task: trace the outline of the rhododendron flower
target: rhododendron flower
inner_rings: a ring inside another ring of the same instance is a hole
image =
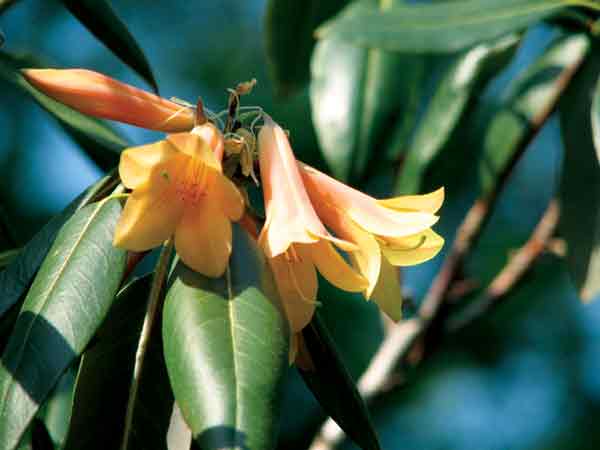
[[[223,135],[211,124],[204,124],[193,129],[191,133],[168,134],[166,140],[125,150],[122,154],[118,172],[124,185],[134,191],[128,199],[115,231],[114,245],[133,251],[143,251],[157,246],[174,234],[175,247],[183,262],[195,270],[207,276],[216,277],[224,274],[232,248],[232,231],[230,222],[240,220],[244,210],[243,199],[235,184],[222,174],[221,159],[223,152]]]
[[[27,69],[22,72],[29,83],[50,97],[87,115],[118,121],[149,129],[167,132],[189,131],[193,128],[195,121],[194,112],[189,108],[182,106],[153,94],[120,82],[97,72],[83,69]]]
[[[355,272],[333,246],[351,252],[357,249],[356,245],[332,236],[319,219],[304,187],[297,164],[285,132],[269,117],[265,115],[264,125],[258,135],[260,169],[266,209],[266,220],[258,240],[269,260],[293,333],[301,330],[310,320],[314,312],[317,289],[317,270],[334,285],[341,289],[353,292],[363,291],[368,283],[362,276]]]
[[[443,246],[444,240],[430,228],[439,219],[435,214],[442,205],[444,197],[443,188],[427,195],[402,196],[384,200],[377,200],[330,177],[307,165],[299,163],[300,171],[307,191],[319,217],[336,235],[357,245],[360,249],[349,254],[354,267],[369,281],[363,293],[367,299],[372,297],[393,320],[400,320],[401,304],[400,291],[393,266],[408,266],[421,263],[435,256]]]

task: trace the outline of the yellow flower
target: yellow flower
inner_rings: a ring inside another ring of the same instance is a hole
[[[206,276],[217,277],[224,273],[232,248],[232,236],[231,221],[240,220],[244,210],[243,199],[236,186],[223,175],[220,158],[223,152],[223,135],[213,125],[207,123],[193,129],[191,133],[168,134],[166,140],[125,150],[121,157],[119,171],[123,184],[133,190],[115,230],[114,245],[133,251],[143,251],[157,246],[173,235],[177,252],[185,264]]]
[[[382,309],[394,320],[399,321],[401,312],[401,300],[400,289],[393,266],[408,266],[418,264],[433,258],[443,246],[444,240],[430,228],[439,219],[435,214],[442,205],[444,197],[443,188],[427,195],[404,196],[383,200],[378,200],[348,186],[304,164],[299,163],[300,171],[307,191],[319,217],[338,236],[357,245],[360,249],[349,254],[354,267],[369,281],[363,293],[367,299],[373,297]]]
[[[96,72],[82,69],[25,69],[23,74],[30,84],[50,97],[87,115],[118,121],[149,129],[167,132],[189,131],[193,128],[195,120],[194,113],[191,109],[179,105],[150,93],[118,81]]]
[[[367,285],[367,281],[353,270],[335,249],[333,244],[343,250],[351,252],[358,248],[352,243],[333,237],[319,219],[307,194],[295,159],[285,132],[269,117],[265,115],[264,125],[258,135],[259,162],[266,209],[266,220],[259,237],[258,241],[268,258],[293,332],[298,332],[309,322],[314,312],[317,290],[317,270],[333,284],[341,289],[353,292],[363,291]]]

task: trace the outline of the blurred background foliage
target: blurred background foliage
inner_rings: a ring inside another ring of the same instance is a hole
[[[484,152],[523,130],[512,130],[510,118],[499,124],[496,136],[488,128],[493,112],[501,108],[527,115],[526,102],[519,95],[531,87],[531,79],[519,84],[531,63],[561,36],[560,28],[544,24],[530,28],[520,41],[514,38],[495,43],[464,61],[464,54],[414,55],[362,49],[329,39],[318,44],[309,67],[311,48],[292,48],[293,42],[274,43],[269,37],[278,34],[278,10],[268,10],[265,0],[222,0],[210,2],[114,0],[113,5],[146,54],[162,95],[194,101],[199,95],[213,111],[225,107],[227,88],[254,77],[259,83],[245,103],[260,105],[288,130],[298,159],[328,170],[375,195],[424,191],[445,185],[447,196],[437,230],[450,242],[465,213],[485,185]],[[431,358],[405,374],[408,381],[376,399],[371,411],[383,448],[458,450],[596,449],[600,444],[600,430],[595,424],[600,408],[600,304],[582,305],[562,259],[546,254],[502,304],[465,329],[445,337]],[[0,83],[0,204],[15,243],[21,246],[49,219],[103,173],[47,113],[9,83]],[[469,276],[484,287],[505,264],[510,253],[524,243],[557,190],[564,152],[558,117],[554,112],[535,136],[512,173],[491,218],[466,267]],[[0,26],[6,38],[5,52],[33,54],[47,66],[89,68],[138,86],[148,86],[100,43],[55,0],[20,1],[0,17]],[[355,380],[361,375],[385,334],[376,308],[355,296],[341,294],[325,284],[320,291],[325,319]],[[293,367],[285,385],[280,440],[281,449],[306,448],[325,416]],[[443,259],[443,254],[427,264],[402,271],[407,316],[413,314]],[[469,93],[456,114],[437,94],[447,79],[467,74],[473,63],[486,65],[468,85]],[[129,126],[114,125],[129,142],[139,144],[158,139],[158,134]],[[295,70],[282,73],[268,61],[265,49],[296,64]],[[68,399],[73,373],[68,373],[56,390]],[[60,424],[50,430],[55,440],[65,433]],[[437,113],[437,126],[418,127]],[[332,1],[326,17],[346,3]],[[313,120],[327,124],[318,137]],[[406,163],[398,180],[398,161]]]

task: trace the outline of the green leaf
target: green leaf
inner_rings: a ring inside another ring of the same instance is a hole
[[[117,165],[121,151],[128,146],[128,142],[102,121],[82,114],[54,100],[37,90],[28,83],[21,74],[20,69],[30,67],[34,67],[38,65],[34,58],[27,56],[17,56],[0,51],[0,78],[16,87],[33,98],[39,105],[53,116],[65,130],[89,155],[102,169],[107,170],[111,169]]]
[[[120,202],[115,199],[87,206],[73,215],[61,230],[43,263],[25,300],[14,329],[3,355],[0,370],[0,447],[9,450],[14,449],[40,406],[64,371],[85,348],[106,315],[117,291],[125,267],[126,251],[113,247],[112,242],[115,227],[122,209]]]
[[[599,112],[598,106],[600,93],[600,48],[595,44],[583,67],[578,73],[568,89],[560,106],[561,126],[565,150],[559,195],[561,210],[559,229],[567,244],[567,265],[580,295],[583,300],[590,300],[600,293],[600,176],[598,128]]]
[[[349,0],[336,0],[330,1],[310,0],[301,2],[286,0],[269,0],[266,7],[265,18],[265,31],[266,51],[269,58],[271,72],[278,90],[282,95],[291,94],[308,82],[310,75],[309,64],[313,48],[316,42],[313,33],[317,26],[327,19],[335,15],[341,8],[347,4]],[[290,51],[291,47],[295,51]]]
[[[539,21],[550,17],[568,6],[584,6],[595,9],[600,9],[600,5],[594,0],[463,0],[437,2],[430,4],[399,5],[385,11],[363,4],[353,5],[347,8],[337,17],[321,26],[317,31],[317,38],[334,38],[343,40],[356,45],[411,53],[448,52],[458,51],[484,41],[491,40],[510,33],[522,30]]]
[[[413,97],[415,90],[420,90],[424,69],[424,60],[419,57],[356,47],[336,38],[322,40],[316,46],[311,63],[312,77],[310,93],[313,118],[320,146],[333,174],[343,181],[363,177],[368,164],[376,157],[384,157],[382,150],[388,137],[386,132],[397,119],[407,114],[407,98]]]
[[[107,0],[61,0],[64,6],[97,38],[120,59],[135,71],[152,86],[153,90],[158,93],[158,87],[150,66],[143,52],[123,21],[118,17],[110,4]]]
[[[38,412],[37,416],[44,424],[53,443],[55,448],[62,449],[66,440],[67,432],[71,418],[74,384],[75,386],[76,368],[73,364],[61,377],[42,407]]]
[[[364,450],[379,450],[380,446],[368,410],[357,389],[355,384],[340,358],[328,331],[317,312],[309,325],[302,332],[305,344],[314,366],[314,370],[299,370],[303,378],[323,408],[338,424],[353,441]]]
[[[488,83],[511,59],[520,41],[520,36],[512,35],[495,42],[479,45],[457,56],[448,67],[428,104],[407,150],[396,189],[397,194],[406,194],[420,192],[424,175],[430,164],[447,145],[464,117],[477,101],[480,94]]]
[[[103,178],[88,188],[67,206],[61,213],[50,220],[21,250],[18,255],[4,270],[0,271],[0,292],[4,293],[0,299],[0,319],[14,305],[18,302],[29,287],[35,275],[60,229],[71,216],[108,188],[113,188],[117,177],[113,174]]]
[[[137,346],[143,323],[152,280],[151,274],[130,282],[118,295],[105,320],[95,336],[94,344],[83,355],[78,374],[73,405],[73,414],[65,450],[94,449],[119,449],[123,438],[125,418]],[[161,338],[160,327],[154,327],[140,382],[133,422],[129,449],[167,449],[166,437],[174,401],[165,367]]]
[[[168,373],[176,400],[197,444],[204,449],[239,448],[250,448],[254,450],[267,450],[275,447],[280,396],[280,385],[288,365],[288,342],[289,330],[277,299],[272,277],[256,244],[242,229],[235,225],[234,232],[233,252],[227,273],[221,278],[211,279],[194,272],[180,262],[172,274],[164,311],[163,336]]]
[[[513,80],[507,100],[499,112],[495,114],[485,131],[482,141],[484,148],[480,166],[481,182],[484,194],[494,189],[501,174],[505,172],[508,165],[514,160],[513,155],[528,144],[534,130],[539,127],[553,110],[564,90],[567,83],[581,64],[589,49],[589,39],[583,35],[573,35],[558,39],[519,77]]]

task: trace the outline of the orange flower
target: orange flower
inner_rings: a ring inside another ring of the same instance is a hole
[[[393,266],[408,266],[421,263],[435,256],[443,246],[444,240],[430,228],[439,218],[434,214],[441,207],[444,197],[443,188],[427,195],[413,196],[404,196],[383,200],[377,200],[330,177],[305,164],[299,163],[300,171],[308,194],[321,220],[340,237],[357,245],[360,249],[349,255],[354,267],[369,281],[363,293],[368,300],[371,296],[392,319],[399,320],[401,316],[401,300],[400,289]]]
[[[293,332],[298,332],[309,322],[314,312],[317,290],[317,280],[316,269],[333,284],[341,289],[354,292],[359,292],[365,289],[367,284],[366,280],[352,269],[335,249],[334,244],[341,249],[351,252],[357,249],[354,244],[334,237],[328,232],[318,217],[311,203],[303,184],[297,164],[285,132],[269,117],[265,115],[264,125],[259,133],[259,161],[266,208],[266,221],[260,234],[258,241],[269,259],[286,312]]]
[[[23,74],[30,84],[50,97],[83,113],[88,115],[122,122],[149,129],[167,132],[189,131],[193,128],[195,120],[194,114],[192,110],[150,93],[118,81],[96,72],[82,69],[25,69]]]
[[[166,140],[125,150],[122,154],[119,169],[123,184],[133,191],[127,202],[116,228],[114,239],[115,246],[134,251],[143,251],[157,246],[174,234],[176,251],[186,265],[207,276],[216,277],[224,274],[232,248],[232,237],[231,222],[241,219],[244,209],[243,199],[237,188],[222,172],[220,156],[223,152],[223,135],[211,124],[204,124],[193,129],[191,133],[181,133],[168,135]]]

